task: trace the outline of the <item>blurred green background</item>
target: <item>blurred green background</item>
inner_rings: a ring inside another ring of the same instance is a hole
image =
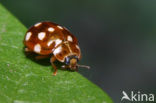
[[[82,52],[82,57],[81,64],[91,65],[91,70],[82,69],[80,67],[80,73],[99,86],[108,93],[115,103],[119,103],[121,99],[123,89],[128,93],[133,90],[134,91],[138,91],[150,93],[155,93],[156,81],[156,62],[156,9],[156,0],[11,0],[1,0],[0,2],[12,13],[27,27],[29,27],[38,22],[43,21],[50,21],[55,22],[62,25],[66,27],[78,38],[79,42]]]

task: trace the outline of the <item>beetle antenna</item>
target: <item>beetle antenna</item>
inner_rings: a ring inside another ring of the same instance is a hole
[[[79,67],[90,69],[90,66],[82,65],[77,64],[78,68]]]

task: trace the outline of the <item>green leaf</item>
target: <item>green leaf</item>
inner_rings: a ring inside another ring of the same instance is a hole
[[[75,72],[66,71],[58,70],[58,72],[57,76],[52,76],[53,69],[50,65],[46,66],[36,62],[26,57],[24,52],[23,51],[23,46],[24,48],[23,42],[24,36],[27,29],[23,24],[22,24],[13,16],[1,5],[0,6],[0,102],[3,103],[112,103],[112,101],[109,96],[98,87],[82,76],[79,73]]]

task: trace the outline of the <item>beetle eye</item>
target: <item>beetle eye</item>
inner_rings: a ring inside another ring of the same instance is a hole
[[[73,58],[74,58],[78,61],[77,62],[79,61],[77,56],[73,55],[71,56],[69,56],[65,58],[65,64],[68,65],[70,64],[70,60]]]
[[[75,56],[75,57],[78,63],[79,60],[77,56]]]
[[[67,57],[65,59],[65,64],[69,65],[70,61],[70,59],[71,58]]]

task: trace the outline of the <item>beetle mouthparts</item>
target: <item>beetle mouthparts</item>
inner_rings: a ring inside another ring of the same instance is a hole
[[[90,66],[82,65],[77,64],[78,68],[79,67],[90,69]]]

